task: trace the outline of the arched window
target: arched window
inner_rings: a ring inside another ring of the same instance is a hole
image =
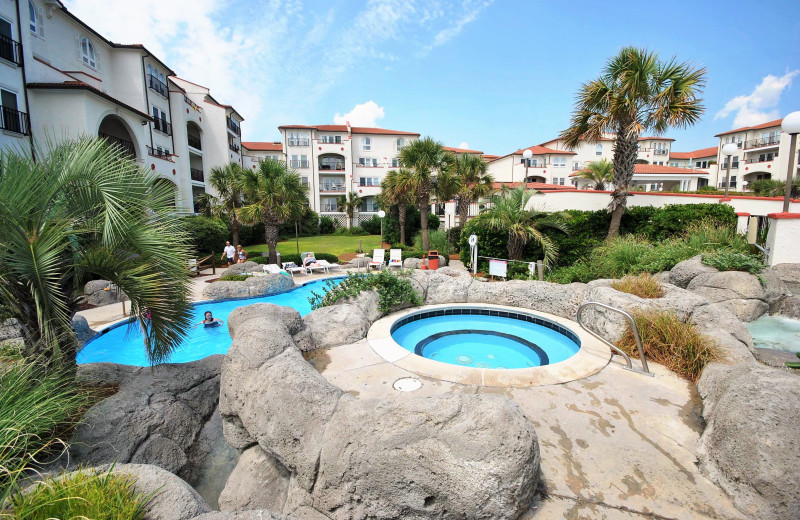
[[[164,83],[165,85],[165,79],[164,75],[160,73],[159,76],[159,81],[160,79],[161,83]]]
[[[96,68],[96,55],[94,47],[92,43],[84,36],[81,40],[81,47],[82,59],[83,63],[93,68]]]
[[[147,74],[148,76],[152,75],[152,66],[149,64],[147,64]]]
[[[598,156],[602,155],[603,150],[602,148],[602,144],[597,144],[596,147],[596,155]]]
[[[29,0],[29,23],[30,31],[35,34],[38,34],[38,21],[35,8],[33,3]]]
[[[397,149],[400,150],[404,145],[404,139],[402,138],[398,138],[396,142]]]
[[[371,149],[371,138],[367,137],[366,136],[363,140],[363,150],[366,151],[370,151]]]

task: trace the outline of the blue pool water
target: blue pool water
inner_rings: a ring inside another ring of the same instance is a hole
[[[286,293],[264,297],[195,304],[194,309],[194,323],[202,321],[205,311],[211,311],[214,317],[223,320],[226,324],[215,327],[205,327],[201,325],[190,330],[183,342],[171,355],[169,363],[182,363],[199,360],[210,355],[227,353],[231,343],[231,338],[228,331],[228,316],[236,308],[257,303],[270,303],[292,307],[304,316],[312,311],[309,299],[313,290],[319,294],[326,290],[327,286],[324,279],[306,284]],[[124,324],[109,329],[86,344],[77,357],[77,363],[110,362],[121,364],[139,366],[150,366],[145,354],[142,334],[136,323],[130,325]],[[336,278],[336,283],[343,278]]]
[[[555,329],[540,324],[515,317],[470,314],[423,317],[397,325],[392,332],[393,339],[403,347],[417,354],[433,360],[456,365],[480,368],[507,369],[532,367],[556,363],[565,360],[578,352],[580,346],[575,340]]]

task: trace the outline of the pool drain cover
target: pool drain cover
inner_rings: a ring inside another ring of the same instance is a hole
[[[473,360],[470,356],[462,355],[460,355],[456,357],[456,361],[460,364],[467,365],[472,364]]]
[[[401,378],[395,381],[393,385],[394,389],[399,391],[408,392],[414,391],[419,389],[422,385],[421,381],[417,379],[409,377],[404,377],[406,378]]]

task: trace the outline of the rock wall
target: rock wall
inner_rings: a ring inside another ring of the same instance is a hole
[[[282,274],[268,274],[261,276],[253,276],[243,281],[219,281],[208,284],[203,291],[203,297],[206,299],[217,300],[237,298],[248,298],[272,295],[282,293],[292,289],[296,286],[291,278]],[[255,264],[261,269],[261,265]]]
[[[301,320],[296,312],[266,303],[235,310],[228,319],[234,342],[222,366],[220,406],[229,443],[245,451],[226,486],[219,504],[227,509],[263,508],[290,514],[311,510],[333,519],[400,518],[432,518],[516,519],[529,505],[538,481],[539,453],[534,428],[516,404],[506,397],[482,395],[454,395],[393,401],[355,398],[332,385],[303,359],[295,338],[308,347],[327,337],[342,341],[364,338],[366,327],[354,331],[354,325],[371,322],[357,301],[315,311]]]
[[[101,306],[124,301],[128,299],[126,295],[113,285],[107,280],[94,280],[85,284],[84,289],[84,302],[96,306]]]

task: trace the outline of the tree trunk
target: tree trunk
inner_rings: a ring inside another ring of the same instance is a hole
[[[430,246],[429,242],[428,225],[428,215],[430,212],[430,180],[425,180],[420,183],[420,188],[418,205],[421,216],[420,215],[421,223],[422,245],[423,252],[428,251]]]
[[[469,208],[471,203],[470,199],[462,197],[463,198],[459,198],[458,206],[457,210],[459,218],[459,226],[463,228],[468,218],[469,214]]]
[[[626,136],[620,130],[614,144],[614,190],[609,207],[612,217],[607,238],[612,238],[618,236],[622,216],[626,208],[629,185],[634,173],[634,167],[637,156],[638,135]]]
[[[400,244],[406,245],[405,231],[406,215],[406,204],[402,203],[398,205],[398,216],[400,232]]]
[[[234,246],[239,245],[239,236],[240,224],[238,220],[235,216],[231,216],[231,221],[232,243]]]
[[[267,243],[269,251],[269,261],[272,265],[277,263],[277,245],[279,237],[279,225],[274,222],[264,220],[265,230],[265,242]]]
[[[509,260],[521,260],[523,256],[526,242],[515,235],[509,233],[508,240],[507,249],[509,256]]]

